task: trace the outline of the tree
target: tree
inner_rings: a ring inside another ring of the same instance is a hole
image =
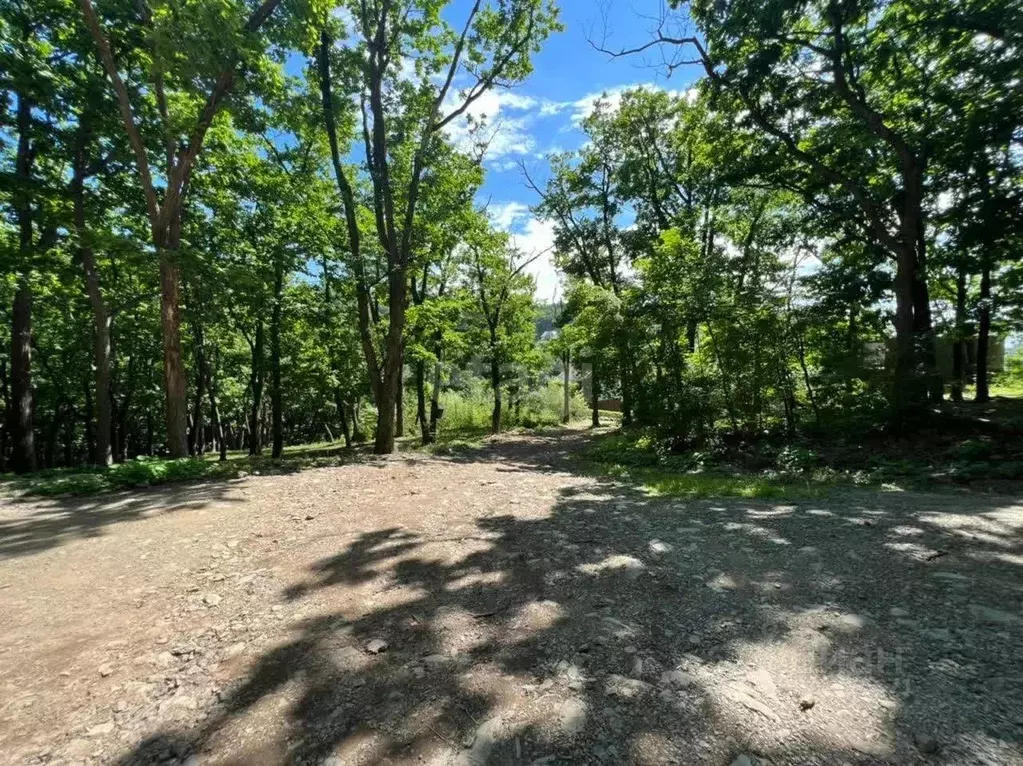
[[[265,0],[251,12],[242,1],[219,6],[215,27],[201,6],[190,14],[168,13],[162,6],[152,10],[144,0],[140,5],[123,3],[112,9],[114,24],[128,24],[132,34],[120,50],[121,62],[116,59],[108,36],[91,0],[80,0],[82,11],[117,100],[123,126],[132,147],[139,181],[145,202],[160,271],[166,430],[169,454],[178,458],[188,453],[187,408],[187,385],[180,334],[180,267],[178,253],[181,242],[182,213],[192,172],[208,131],[233,88],[242,65],[252,66],[255,61],[242,61],[253,48],[255,36],[282,0]],[[122,66],[148,111],[155,100],[156,119],[141,119],[121,70]],[[150,166],[150,145],[160,145],[162,183],[158,183]],[[205,84],[212,78],[205,100],[195,117],[186,117],[200,97],[194,90],[195,83]]]
[[[507,235],[488,231],[478,231],[467,244],[469,252],[466,268],[466,285],[474,300],[476,321],[482,336],[494,402],[491,419],[491,431],[496,434],[501,431],[502,411],[502,386],[511,364],[523,360],[534,348],[535,339],[533,293],[535,286],[531,276],[522,272],[541,254],[526,257],[508,245]]]
[[[387,300],[387,332],[380,352],[372,338],[368,280],[363,267],[355,188],[342,164],[337,122],[339,105],[334,98],[334,72],[341,57],[332,49],[337,30],[324,25],[317,54],[317,69],[326,129],[330,143],[335,176],[343,202],[356,279],[359,284],[359,323],[363,347],[378,414],[374,451],[382,455],[394,451],[395,405],[401,381],[409,267],[413,256],[412,242],[422,182],[445,128],[461,117],[484,93],[497,86],[509,87],[531,72],[531,57],[550,33],[559,29],[556,10],[550,0],[512,0],[494,6],[476,0],[469,10],[459,33],[449,26],[440,13],[444,4],[414,2],[406,7],[386,1],[372,4],[350,2],[344,6],[354,19],[353,54],[342,58],[357,69],[351,90],[361,99],[366,168],[371,184],[376,243],[386,260]],[[415,61],[415,82],[400,83],[401,62],[407,58]],[[457,75],[468,78],[469,85],[456,93],[452,87]]]
[[[794,163],[806,195],[826,195],[854,210],[864,238],[882,245],[895,261],[895,374],[891,392],[897,415],[919,404],[929,388],[933,397],[941,397],[935,383],[930,300],[927,287],[928,164],[948,111],[933,108],[936,100],[951,93],[942,79],[930,76],[932,62],[962,47],[976,49],[978,32],[1003,42],[1008,28],[990,27],[989,19],[1017,19],[1019,14],[1003,2],[997,13],[965,0],[953,3],[861,2],[814,0],[790,8],[784,3],[685,3],[700,32],[700,37],[665,35],[663,25],[654,40],[617,54],[667,47],[667,69],[694,63],[704,68],[708,85],[717,96],[715,104],[756,129]],[[1011,56],[1012,47],[996,43],[981,60]],[[978,65],[978,56],[955,60],[969,69]]]

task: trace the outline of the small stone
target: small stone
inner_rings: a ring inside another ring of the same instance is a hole
[[[195,710],[199,707],[197,701],[192,697],[188,695],[179,693],[163,701],[159,705],[159,710],[162,712],[173,709],[184,710]]]
[[[777,687],[770,672],[764,669],[758,669],[747,674],[747,680],[758,689],[765,694],[772,697],[777,697]]]
[[[889,613],[892,617],[899,618],[904,618],[909,616],[909,612],[903,608],[897,607],[892,607],[889,609]]]
[[[87,732],[87,736],[94,737],[105,736],[113,733],[115,726],[114,722],[111,720],[91,727]]]
[[[696,684],[696,680],[692,675],[681,670],[675,670],[662,673],[660,677],[660,684],[666,687],[680,689],[688,688]]]
[[[430,670],[437,670],[446,666],[452,662],[452,658],[450,656],[442,654],[433,654],[426,656],[423,660],[423,664]]]
[[[114,667],[110,664],[104,664],[98,667],[98,672],[101,677],[107,677],[111,675],[114,671]]]
[[[203,595],[203,603],[210,607],[215,607],[221,602],[222,598],[219,594],[213,593],[208,593]]]
[[[673,547],[669,544],[660,540],[654,539],[649,544],[649,548],[652,553],[659,554],[665,554],[672,551]]]
[[[816,704],[816,700],[812,697],[803,695],[799,701],[799,706],[802,711],[807,711],[813,708]]]
[[[731,762],[730,766],[753,766],[752,761],[749,756],[744,754],[740,754]]]
[[[243,653],[246,647],[245,642],[237,642],[230,645],[225,651],[225,658],[233,658]]]
[[[702,637],[698,634],[690,634],[687,639],[689,644],[692,646],[697,646],[701,645],[702,641]]]
[[[587,716],[587,708],[585,703],[577,699],[568,699],[561,706],[559,714],[560,725],[563,732],[568,735],[575,735],[581,732],[585,727]]]
[[[314,520],[316,518],[315,515],[310,514],[305,516],[305,520],[308,521]]]
[[[378,638],[369,641],[365,646],[365,648],[368,653],[376,655],[386,651],[389,647],[388,642]]]

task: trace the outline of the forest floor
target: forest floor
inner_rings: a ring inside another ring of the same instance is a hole
[[[930,494],[839,488],[818,499],[787,502],[658,499],[627,483],[596,477],[574,458],[589,437],[580,430],[503,438],[453,456],[409,454],[292,474],[160,487],[81,498],[0,498],[0,759],[1,763],[239,764],[734,764],[1023,763],[1023,497],[965,492]]]

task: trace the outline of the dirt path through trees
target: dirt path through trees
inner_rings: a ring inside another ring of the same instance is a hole
[[[687,501],[650,498],[629,485],[588,477],[570,457],[586,436],[568,431],[549,436],[507,437],[460,457],[395,456],[338,468],[74,500],[6,501],[0,507],[0,761],[6,763],[357,764],[1022,763],[1023,712],[1023,504],[1009,496],[852,492],[813,502]]]

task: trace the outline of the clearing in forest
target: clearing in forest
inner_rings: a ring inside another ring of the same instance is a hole
[[[649,497],[632,485],[587,476],[570,457],[586,436],[566,430],[553,435],[503,437],[460,457],[394,456],[337,468],[77,499],[7,500],[0,508],[0,760],[5,764],[66,763],[295,764],[548,764],[1023,763],[1022,502],[1008,495],[884,493],[846,488],[812,501],[681,500]]]

